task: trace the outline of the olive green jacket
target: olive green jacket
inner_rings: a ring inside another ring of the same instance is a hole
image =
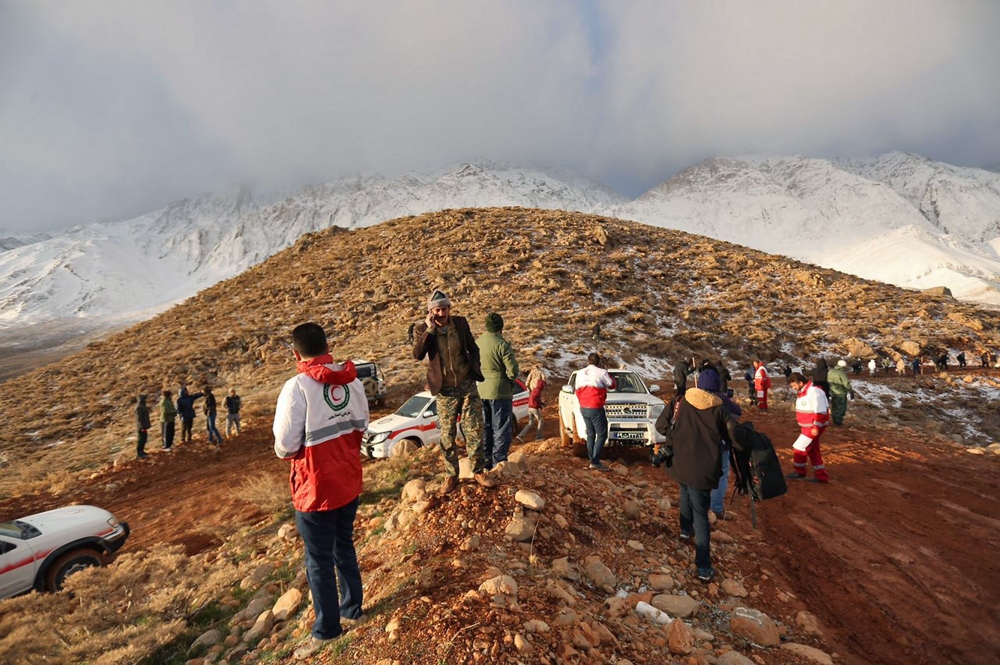
[[[478,385],[478,393],[483,400],[512,399],[516,386],[515,381],[519,372],[519,367],[511,345],[498,333],[487,332],[481,335],[476,341],[479,351],[482,374],[485,380]]]
[[[828,380],[831,394],[839,396],[844,396],[849,394],[853,396],[854,392],[851,386],[849,378],[843,368],[836,367],[828,371]]]

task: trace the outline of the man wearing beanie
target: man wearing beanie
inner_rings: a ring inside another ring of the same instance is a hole
[[[476,340],[481,360],[481,368],[484,381],[479,384],[478,391],[484,405],[484,456],[486,467],[490,469],[507,459],[513,434],[512,401],[519,369],[512,347],[501,335],[504,325],[503,317],[496,313],[489,313],[485,320],[486,332]]]
[[[841,426],[846,415],[848,395],[853,400],[855,395],[846,372],[847,362],[841,359],[835,368],[828,371],[828,380],[830,395],[831,418],[834,425]]]
[[[486,465],[482,449],[484,424],[482,403],[475,382],[484,380],[481,370],[479,349],[465,317],[451,315],[451,301],[443,291],[435,289],[428,300],[426,318],[415,330],[413,353],[415,360],[427,359],[427,386],[432,395],[436,395],[441,436],[440,444],[448,477],[441,489],[442,496],[457,488],[459,471],[455,439],[458,415],[461,414],[463,432],[475,480],[485,487],[496,487],[496,481],[486,474]]]

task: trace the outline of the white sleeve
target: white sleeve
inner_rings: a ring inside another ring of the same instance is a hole
[[[294,379],[286,382],[279,395],[277,402],[273,427],[273,431],[275,438],[274,449],[277,456],[282,459],[288,459],[294,457],[304,445],[306,417],[306,401],[305,396]]]

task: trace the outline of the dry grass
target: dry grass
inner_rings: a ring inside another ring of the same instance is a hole
[[[285,477],[278,477],[272,473],[262,473],[244,480],[236,492],[236,497],[258,507],[265,512],[273,514],[287,510],[291,504],[289,485]]]
[[[202,557],[188,558],[178,546],[155,551],[120,555],[114,566],[85,570],[69,578],[64,591],[57,594],[31,594],[5,601],[0,623],[0,663],[92,663],[96,665],[114,665],[134,663],[172,643],[188,631],[189,622],[201,608],[226,595],[239,578],[237,569],[219,560],[208,565]]]

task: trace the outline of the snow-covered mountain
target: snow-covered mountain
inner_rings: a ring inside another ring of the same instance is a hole
[[[890,153],[873,158],[837,161],[791,157],[712,158],[690,168],[614,211],[615,216],[710,236],[785,255],[864,277],[912,288],[948,286],[956,297],[1000,306],[1000,173],[933,162],[916,155]]]
[[[571,173],[478,162],[390,179],[377,175],[356,175],[304,188],[288,196],[254,193],[247,187],[231,194],[184,200],[129,221],[83,225],[49,237],[16,237],[8,250],[0,249],[0,328],[17,327],[59,318],[136,320],[183,299],[212,284],[239,273],[294,243],[302,234],[334,226],[361,227],[398,217],[457,207],[518,206],[598,213],[706,235],[906,287],[948,286],[957,297],[1000,305],[1000,173],[936,163],[911,154],[890,153],[872,158],[833,161],[798,157],[738,157],[709,159],[682,172],[632,201]]]

